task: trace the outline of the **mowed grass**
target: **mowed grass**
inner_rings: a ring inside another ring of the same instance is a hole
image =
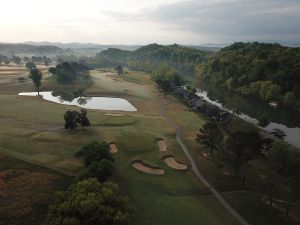
[[[164,162],[162,157],[166,154],[172,154],[179,159],[185,158],[179,147],[172,137],[169,141],[168,151],[164,153],[159,151],[156,144],[159,137],[145,133],[126,133],[118,137],[116,141],[119,151],[116,156],[117,162],[115,172],[115,177],[121,185],[121,186],[129,195],[134,204],[137,209],[134,224],[152,225],[153,224],[171,224],[175,225],[188,224],[194,225],[203,224],[211,225],[224,224],[238,224],[224,209],[200,182],[196,178],[190,169],[183,171],[179,171],[169,168]],[[166,173],[161,176],[143,173],[133,168],[132,163],[136,160],[140,160],[149,165],[163,169]],[[182,161],[190,166],[186,160]],[[143,143],[148,143],[144,147]]]
[[[83,167],[83,162],[72,155],[79,150],[81,146],[95,140],[102,141],[115,142],[120,151],[115,155],[116,161],[116,166],[113,179],[121,185],[123,189],[130,197],[137,210],[134,224],[193,225],[205,224],[210,225],[233,225],[237,223],[199,181],[194,175],[185,156],[175,140],[175,130],[159,113],[160,105],[167,100],[158,94],[154,84],[146,85],[128,82],[106,72],[92,71],[94,82],[92,86],[86,90],[88,95],[123,96],[131,102],[138,108],[138,112],[115,112],[95,110],[88,110],[88,116],[93,126],[84,129],[79,128],[71,132],[63,128],[63,115],[66,109],[79,109],[75,107],[61,105],[45,101],[36,97],[17,96],[10,94],[0,95],[0,103],[3,107],[0,112],[0,152],[31,163],[72,175],[78,174]],[[133,168],[131,163],[136,160],[141,160],[147,164],[163,168],[166,174],[160,176],[146,174]],[[178,160],[188,165],[188,169],[184,171],[178,171],[168,167],[163,160],[164,155],[172,155]],[[168,146],[167,152],[160,152],[157,147],[156,141],[161,138],[165,139]],[[188,116],[185,116],[187,126],[192,123]],[[112,116],[111,113],[124,114],[121,116]],[[49,88],[48,83],[44,83],[44,88]],[[187,113],[178,111],[183,115]],[[55,88],[54,83],[50,86]]]
[[[135,118],[126,116],[106,116],[108,117],[101,121],[99,121],[99,125],[104,126],[127,126],[135,124],[138,121]]]
[[[238,212],[244,216],[250,224],[255,225],[267,224],[278,225],[295,225],[300,224],[295,221],[294,220],[284,218],[280,212],[279,214],[277,209],[271,208],[266,204],[262,202],[259,196],[254,193],[250,192],[239,192],[235,193],[230,193],[224,194],[225,197],[229,202],[232,206],[236,208]],[[295,211],[292,206],[291,212],[295,215],[298,215],[296,210]]]
[[[5,65],[1,64],[0,67],[0,94],[16,94],[22,91],[33,91],[34,89],[32,86],[31,81],[28,77],[29,73],[29,70],[23,65],[16,65],[12,63],[8,65]],[[48,77],[48,67],[47,67],[43,65],[37,65],[37,68],[40,69],[43,74],[45,78]],[[22,79],[21,81],[18,79]]]
[[[119,76],[121,79],[129,82],[138,84],[149,85],[153,84],[153,83],[150,76],[146,73],[133,71],[129,70],[128,72],[126,69],[125,73]]]

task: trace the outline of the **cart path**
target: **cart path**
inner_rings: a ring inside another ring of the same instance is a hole
[[[175,123],[172,119],[165,114],[165,108],[172,102],[168,102],[166,103],[161,105],[160,110],[160,112],[161,116],[165,118],[168,122],[170,124],[176,129],[176,140],[187,157],[191,164],[192,168],[193,171],[196,176],[210,191],[215,197],[224,207],[241,225],[250,225],[247,221],[240,216],[221,195],[207,180],[201,173],[194,159],[188,150],[181,137],[181,133],[180,126]]]

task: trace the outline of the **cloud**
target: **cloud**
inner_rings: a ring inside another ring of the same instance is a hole
[[[18,0],[18,6],[12,15],[11,10],[4,10],[0,15],[0,19],[7,22],[0,24],[1,34],[1,41],[21,41],[26,38],[28,40],[73,41],[94,42],[101,43],[146,44],[150,42],[166,43],[198,44],[205,42],[219,42],[226,43],[236,41],[300,41],[300,0],[150,0],[111,0],[107,1],[91,0],[84,2],[80,0],[73,0],[71,5],[69,1],[54,0],[53,4],[48,5],[46,12],[43,4],[38,0],[29,0],[25,2]],[[15,1],[4,1],[2,7],[9,9],[14,7]]]
[[[115,12],[110,15],[120,22],[131,21],[146,21],[158,24],[163,29],[174,30],[193,33],[195,35],[209,37],[215,40],[233,41],[240,40],[285,40],[287,39],[296,40],[300,38],[300,1],[296,0],[213,0],[192,0],[192,1],[161,5],[154,8],[146,8],[135,14],[129,13],[121,13]]]

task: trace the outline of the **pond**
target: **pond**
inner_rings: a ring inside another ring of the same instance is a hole
[[[230,112],[233,109],[237,109],[242,113],[238,116],[242,119],[253,124],[258,125],[258,118],[265,117],[271,122],[264,130],[270,132],[274,129],[279,129],[285,132],[286,136],[284,138],[285,141],[298,148],[300,148],[300,112],[296,110],[290,109],[280,106],[275,108],[264,102],[254,99],[245,97],[233,92],[229,91],[224,88],[216,87],[215,85],[204,83],[197,83],[198,90],[197,94],[202,97],[209,102],[222,108]]]
[[[40,92],[40,96],[44,99],[48,101],[60,104],[67,105],[71,105],[76,106],[87,109],[109,110],[125,111],[129,111],[132,112],[137,110],[133,105],[126,100],[121,98],[107,97],[70,97],[65,97],[61,95],[57,95],[56,93],[50,91],[48,92]],[[18,94],[18,95],[23,96],[38,96],[37,92],[23,92]]]

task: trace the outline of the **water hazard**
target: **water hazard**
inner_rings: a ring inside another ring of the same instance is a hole
[[[70,97],[68,98],[63,96],[57,95],[53,92],[49,91],[50,92],[40,92],[40,96],[45,100],[60,104],[77,106],[83,108],[90,109],[107,110],[128,111],[137,111],[137,109],[130,103],[126,100],[121,98],[107,97]],[[18,94],[18,95],[23,96],[38,96],[37,92],[23,92]]]

